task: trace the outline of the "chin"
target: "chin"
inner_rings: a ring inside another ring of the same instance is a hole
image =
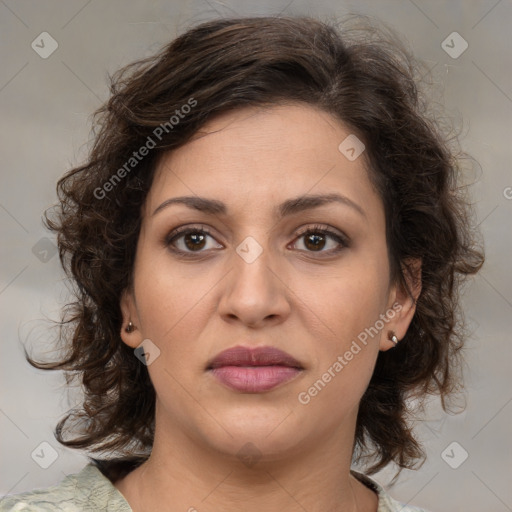
[[[231,414],[224,424],[229,433],[233,436],[234,443],[238,448],[246,443],[252,443],[268,456],[283,454],[289,450],[296,449],[297,445],[304,439],[306,425],[304,421],[298,422],[295,414],[290,414],[291,408],[266,408],[262,407],[251,410],[243,408]]]
[[[228,458],[235,458],[239,460],[248,467],[252,467],[256,462],[262,463],[266,462],[270,463],[283,460],[297,452],[297,448],[301,443],[301,439],[295,439],[296,432],[292,434],[289,430],[278,434],[269,436],[255,431],[245,431],[233,432],[232,437],[226,436],[222,439],[209,439],[210,443],[213,449],[224,454]]]

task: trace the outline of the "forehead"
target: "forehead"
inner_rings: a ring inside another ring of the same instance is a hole
[[[264,107],[249,107],[221,114],[204,125],[187,144],[164,155],[159,162],[147,202],[148,208],[153,210],[163,201],[173,196],[188,195],[215,198],[232,205],[235,210],[270,207],[288,198],[306,194],[341,193],[357,203],[372,206],[378,210],[382,205],[368,177],[364,152],[354,160],[348,159],[339,147],[349,137],[355,137],[348,128],[331,115],[314,107],[300,104]]]

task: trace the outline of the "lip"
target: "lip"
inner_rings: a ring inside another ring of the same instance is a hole
[[[268,391],[288,381],[298,375],[304,368],[298,361],[289,354],[274,347],[259,347],[251,348],[240,346],[236,346],[220,353],[208,363],[206,370],[211,372],[218,380],[231,389],[247,393],[258,393]]]

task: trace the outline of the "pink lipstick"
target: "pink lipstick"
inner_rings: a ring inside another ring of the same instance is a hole
[[[298,375],[303,369],[302,365],[290,355],[274,347],[257,347],[252,349],[241,346],[236,346],[220,353],[208,363],[207,368],[218,380],[231,389],[246,393],[258,393],[268,391]]]

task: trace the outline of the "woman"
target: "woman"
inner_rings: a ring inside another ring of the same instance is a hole
[[[46,215],[48,227],[57,233],[61,260],[76,286],[76,301],[64,313],[61,334],[68,347],[64,360],[46,364],[27,358],[36,368],[63,369],[82,378],[85,394],[79,424],[69,425],[73,412],[56,426],[56,438],[65,446],[107,454],[54,487],[4,498],[0,511],[45,503],[45,510],[56,510],[64,503],[91,510],[285,511],[419,511],[395,500],[368,476],[389,464],[412,469],[424,455],[409,425],[410,399],[437,392],[443,400],[458,386],[459,352],[463,341],[457,294],[462,279],[479,271],[484,256],[475,245],[467,207],[459,193],[455,153],[419,101],[413,60],[399,44],[370,25],[346,31],[307,17],[260,17],[209,21],[187,31],[155,56],[126,67],[114,76],[111,99],[97,112],[99,129],[88,162],[65,175],[58,183],[60,203],[54,216]],[[366,463],[366,474],[350,469],[354,463]],[[66,429],[76,437],[65,440]]]

